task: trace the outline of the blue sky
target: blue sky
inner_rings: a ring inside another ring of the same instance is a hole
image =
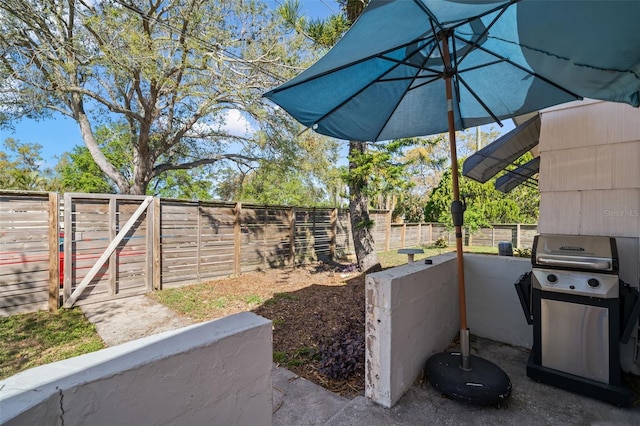
[[[51,119],[38,121],[30,120],[24,120],[13,123],[14,131],[0,129],[0,142],[8,138],[13,138],[22,142],[33,143],[38,143],[43,146],[42,154],[44,162],[49,166],[54,166],[57,162],[56,158],[66,151],[70,151],[74,146],[83,144],[79,128],[76,122],[59,114]],[[339,11],[339,4],[334,0],[300,0],[303,15],[312,18],[322,18]],[[503,132],[514,128],[510,120],[506,120]],[[266,0],[275,8],[282,0]],[[243,125],[239,121],[236,125]]]

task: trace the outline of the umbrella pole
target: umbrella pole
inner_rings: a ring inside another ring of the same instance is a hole
[[[451,75],[451,63],[448,45],[448,37],[443,37],[442,42],[443,56],[445,67],[445,83],[447,107],[450,149],[452,178],[453,201],[451,207],[455,232],[457,261],[460,326],[460,336],[461,368],[468,371],[471,367],[469,361],[470,357],[469,336],[469,331],[467,326],[464,266],[462,232],[464,205],[460,200],[459,185],[459,176],[457,164],[457,151],[455,129]]]
[[[455,133],[455,126],[451,78],[454,71],[451,67],[451,63],[447,38],[449,34],[445,31],[441,33],[442,50],[445,68],[443,77],[445,81],[452,169],[453,200],[451,206],[451,211],[456,234],[456,243],[460,321],[460,353],[450,352],[445,351],[431,356],[425,365],[424,372],[433,387],[449,397],[479,405],[501,405],[511,394],[511,383],[507,375],[496,365],[480,357],[470,355],[469,332],[467,326],[464,269],[462,238],[463,215],[465,208],[464,203],[460,201]]]

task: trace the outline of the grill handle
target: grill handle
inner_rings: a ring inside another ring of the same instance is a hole
[[[573,260],[561,259],[557,259],[545,257],[539,257],[536,259],[538,264],[553,266],[574,268],[578,268],[596,270],[609,270],[611,267],[611,263],[608,261],[599,260],[587,261]]]

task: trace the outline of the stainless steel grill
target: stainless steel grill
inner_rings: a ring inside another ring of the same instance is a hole
[[[621,383],[620,356],[620,287],[618,273],[618,257],[615,238],[598,236],[539,235],[535,238],[532,253],[531,294],[531,306],[533,321],[533,347],[526,373],[534,379],[620,405],[630,405],[630,393]]]

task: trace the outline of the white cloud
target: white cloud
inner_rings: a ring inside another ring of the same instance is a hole
[[[224,122],[225,123],[220,126],[220,130],[227,132],[232,135],[237,136],[246,136],[250,135],[256,131],[251,124],[243,115],[239,110],[235,109],[228,110],[225,115]]]

